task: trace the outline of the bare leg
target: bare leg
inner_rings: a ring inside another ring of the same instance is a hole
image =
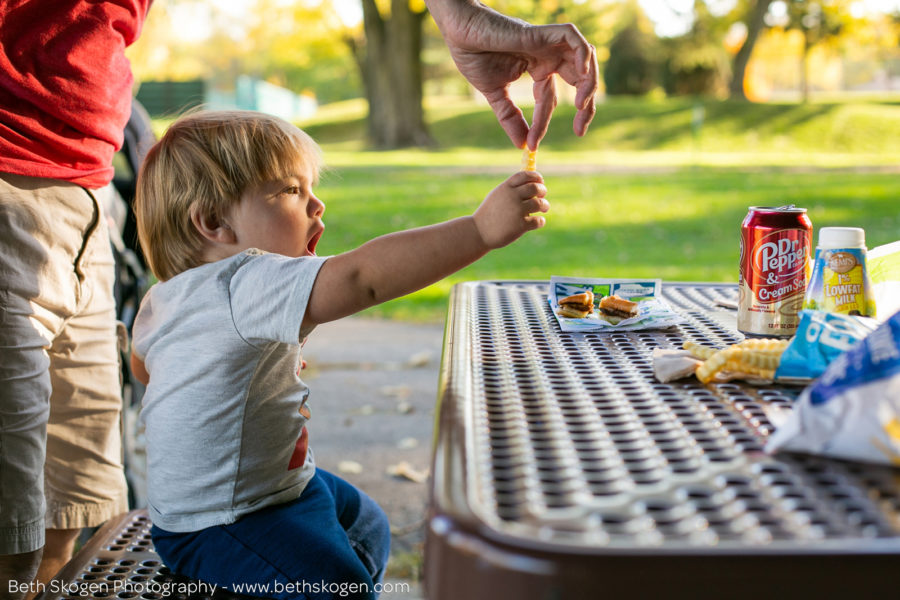
[[[74,544],[82,529],[46,529],[46,541],[43,554],[37,574],[35,587],[38,592],[47,588],[54,575],[71,559],[74,549]],[[38,594],[31,594],[28,599],[29,600]]]
[[[31,597],[38,589],[33,581],[38,570],[42,554],[42,549],[26,553],[0,556],[0,600],[21,600],[27,596]]]

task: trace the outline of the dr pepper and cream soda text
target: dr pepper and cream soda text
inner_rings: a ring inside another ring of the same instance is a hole
[[[799,319],[798,313],[802,305],[810,272],[810,253],[812,237],[812,226],[805,209],[792,206],[779,207],[751,207],[742,224],[740,253],[738,330],[749,336],[788,337],[795,333]]]

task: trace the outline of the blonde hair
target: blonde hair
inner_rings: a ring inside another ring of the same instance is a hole
[[[158,279],[164,281],[188,269],[201,265],[204,239],[192,224],[191,213],[196,210],[202,215],[221,218],[231,206],[236,205],[247,190],[267,182],[294,174],[298,162],[308,167],[316,177],[321,167],[321,153],[314,141],[298,128],[275,116],[251,111],[215,111],[201,110],[181,117],[171,125],[161,139],[149,151],[138,177],[135,208],[139,240],[147,262]]]

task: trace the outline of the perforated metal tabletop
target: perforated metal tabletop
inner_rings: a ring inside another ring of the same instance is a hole
[[[454,287],[445,336],[426,555],[426,588],[430,598],[599,598],[617,591],[635,597],[729,597],[750,596],[807,597],[813,591],[827,596],[859,589],[888,590],[896,597],[900,572],[900,470],[800,455],[767,455],[762,448],[773,429],[771,410],[789,410],[801,387],[753,386],[738,382],[703,385],[693,378],[662,384],[654,378],[651,355],[654,348],[680,348],[686,339],[718,347],[742,340],[735,328],[735,312],[720,305],[738,301],[736,285],[667,283],[662,290],[667,301],[687,318],[687,323],[662,331],[562,333],[547,302],[547,282],[471,282]]]

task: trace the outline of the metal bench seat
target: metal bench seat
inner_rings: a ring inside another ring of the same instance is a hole
[[[54,581],[43,589],[37,600],[116,600],[120,599],[161,600],[241,600],[249,598],[209,584],[172,573],[163,563],[155,551],[150,534],[151,522],[146,509],[137,509],[113,518],[97,531],[57,575]]]

